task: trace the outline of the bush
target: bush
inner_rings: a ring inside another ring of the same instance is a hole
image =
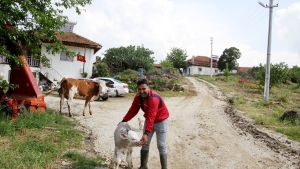
[[[109,77],[110,76],[109,69],[106,63],[104,62],[99,62],[99,64],[98,62],[96,66],[97,72],[97,74],[101,77]]]

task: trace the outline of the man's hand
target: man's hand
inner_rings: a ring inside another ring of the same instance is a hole
[[[142,146],[143,146],[147,144],[148,136],[147,134],[144,134],[140,140],[141,147]]]

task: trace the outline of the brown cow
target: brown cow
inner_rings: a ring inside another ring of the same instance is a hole
[[[106,88],[106,82],[102,80],[98,82],[91,81],[87,80],[79,80],[71,78],[63,78],[61,81],[60,85],[59,94],[61,99],[60,102],[60,113],[62,113],[61,110],[64,102],[64,98],[68,99],[67,100],[68,109],[69,113],[69,116],[72,117],[70,110],[70,106],[75,94],[76,94],[82,97],[86,97],[85,103],[83,111],[83,116],[85,116],[85,110],[88,103],[89,107],[89,111],[90,115],[92,115],[91,106],[90,102],[92,101],[100,95],[98,94],[105,94]]]

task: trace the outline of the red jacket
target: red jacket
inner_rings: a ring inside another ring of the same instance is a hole
[[[152,132],[154,122],[159,122],[164,120],[168,118],[169,116],[169,112],[163,100],[159,94],[150,89],[147,97],[143,99],[141,98],[139,94],[136,95],[130,108],[127,113],[123,119],[123,122],[126,122],[130,120],[139,112],[140,108],[144,111],[144,116],[146,120],[146,122],[145,133],[149,133]]]

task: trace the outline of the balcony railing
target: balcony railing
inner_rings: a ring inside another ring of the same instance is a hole
[[[32,58],[31,56],[27,56],[27,59],[26,57],[29,66],[32,67],[40,67],[40,60],[38,59]],[[8,64],[9,62],[9,60],[6,56],[0,55],[0,63],[3,64]]]

